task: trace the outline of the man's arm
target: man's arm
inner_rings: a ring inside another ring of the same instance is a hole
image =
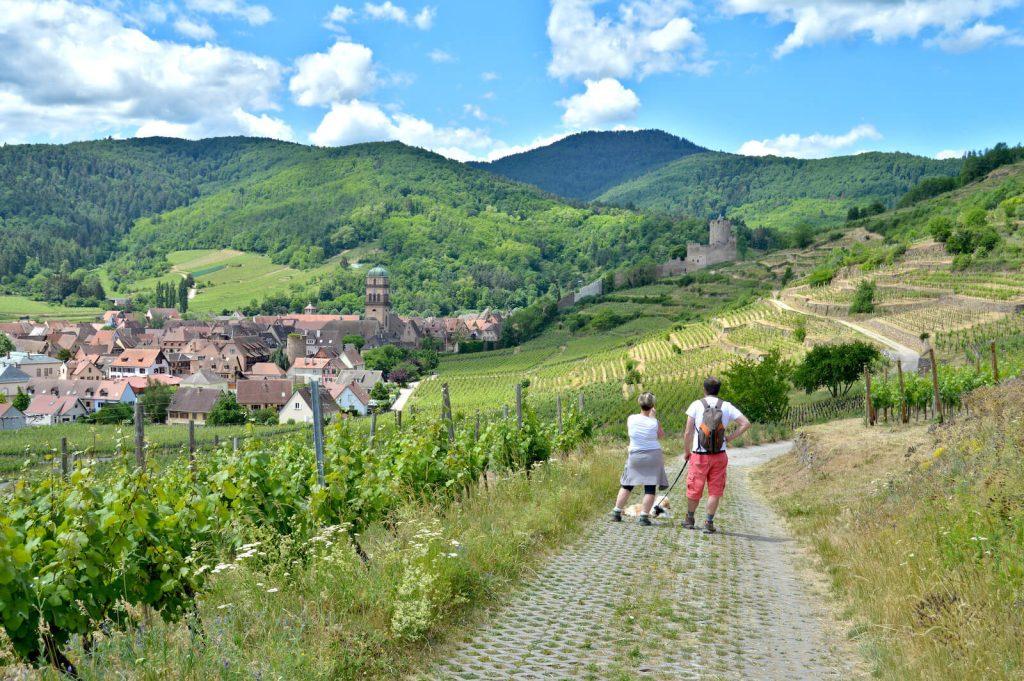
[[[692,416],[688,416],[684,434],[684,454],[686,462],[691,458],[692,452],[692,445],[695,428],[694,420]]]
[[[731,434],[726,436],[726,442],[727,444],[741,437],[751,426],[751,424],[745,416],[742,415],[737,418],[735,422],[739,424],[739,427],[734,430]]]

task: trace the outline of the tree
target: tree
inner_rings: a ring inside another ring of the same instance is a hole
[[[343,345],[352,345],[356,347],[356,349],[361,351],[366,342],[362,335],[355,334],[351,334],[343,337],[342,341]]]
[[[974,234],[968,229],[961,227],[951,234],[948,238],[945,245],[946,251],[951,254],[967,254],[972,253],[975,249],[975,243]]]
[[[235,395],[232,393],[224,393],[218,400],[207,417],[206,423],[213,426],[226,425],[235,425],[247,423],[249,414],[247,410],[237,402]]]
[[[632,385],[636,385],[641,383],[642,377],[634,360],[627,360],[626,366],[625,383]]]
[[[134,418],[133,406],[123,403],[105,404],[101,409],[82,420],[88,423],[118,425],[132,422]]]
[[[874,311],[874,297],[876,290],[876,286],[874,282],[865,279],[860,281],[856,289],[849,308],[849,314],[857,314],[870,313]]]
[[[279,420],[279,415],[278,411],[272,408],[263,408],[252,413],[251,417],[254,423],[265,425],[270,425],[277,424]]]
[[[407,357],[406,353],[402,349],[392,345],[383,345],[367,351],[363,354],[366,369],[382,371],[387,374]]]
[[[269,360],[283,370],[286,371],[291,367],[290,363],[288,359],[285,347],[282,346],[275,349],[271,354]]]
[[[801,317],[798,321],[796,326],[793,331],[794,340],[802,344],[806,339],[807,330],[806,327],[806,320]]]
[[[847,221],[853,221],[861,218],[860,211],[857,206],[852,206],[848,211],[847,217]]]
[[[16,349],[14,344],[6,334],[0,332],[0,356],[7,356]]]
[[[950,218],[945,216],[935,216],[928,221],[928,229],[929,233],[935,241],[942,243],[946,242],[953,232],[954,224]]]
[[[188,295],[189,291],[189,286],[186,280],[182,279],[179,283],[177,301],[177,306],[180,312],[184,313],[188,311],[189,301]]]
[[[791,243],[794,248],[806,248],[812,244],[814,236],[814,228],[809,222],[800,222],[793,230],[791,234]]]
[[[23,412],[27,409],[31,403],[31,397],[22,391],[20,387],[19,387],[15,396],[12,401],[12,406],[22,412]]]
[[[987,224],[987,211],[983,208],[978,207],[970,210],[965,213],[962,220],[964,226],[975,231],[984,228]]]
[[[378,414],[390,408],[391,402],[390,392],[386,384],[382,382],[378,382],[370,391],[370,398],[376,402],[374,409]]]
[[[793,383],[804,390],[809,394],[820,388],[827,388],[833,397],[846,396],[855,381],[860,379],[865,368],[880,359],[881,355],[877,349],[861,340],[849,343],[829,345],[820,345],[813,348],[796,368],[792,376]]]
[[[778,423],[788,416],[791,366],[782,360],[778,350],[772,350],[769,354],[759,359],[742,359],[734,361],[723,373],[723,398],[739,406],[745,415],[752,421],[764,423]]]
[[[70,351],[66,348],[62,348],[57,352],[56,359],[57,359],[63,362],[66,362],[72,359],[72,355]]]
[[[147,384],[145,391],[139,398],[142,403],[146,416],[154,423],[162,423],[166,422],[167,414],[167,409],[175,390],[171,386],[150,380]]]
[[[794,273],[791,265],[787,265],[782,277],[781,282],[781,286],[784,287],[793,279]]]

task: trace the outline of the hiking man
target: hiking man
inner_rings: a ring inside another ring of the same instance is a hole
[[[748,419],[733,405],[717,397],[722,384],[716,377],[709,377],[703,382],[704,398],[694,401],[687,410],[687,421],[684,436],[685,460],[690,463],[687,479],[687,494],[688,507],[683,527],[689,529],[695,528],[694,514],[703,495],[705,483],[708,489],[708,501],[706,507],[706,519],[703,530],[707,535],[715,532],[714,517],[725,488],[728,459],[726,445],[742,435],[751,425]],[[726,428],[733,420],[740,425],[732,434],[726,435]]]

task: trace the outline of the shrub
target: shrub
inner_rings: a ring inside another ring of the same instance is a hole
[[[853,314],[870,313],[874,311],[874,297],[876,290],[875,282],[866,280],[860,280],[849,308],[849,313]]]

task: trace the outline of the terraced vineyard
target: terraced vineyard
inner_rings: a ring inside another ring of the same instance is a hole
[[[990,323],[1004,318],[1006,313],[982,311],[953,305],[937,305],[889,315],[882,317],[884,322],[914,335],[944,333],[948,333],[970,328],[978,324]]]

